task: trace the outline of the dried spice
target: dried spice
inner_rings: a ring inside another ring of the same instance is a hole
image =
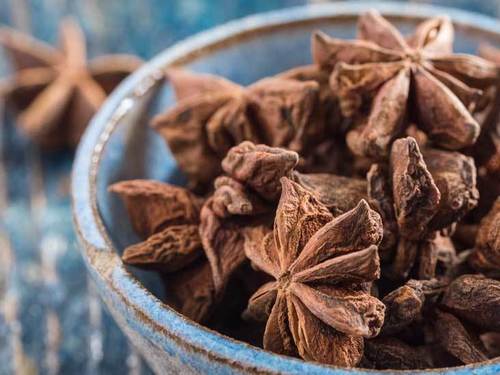
[[[474,148],[474,155],[480,166],[484,166],[488,173],[498,178],[500,174],[500,83],[500,50],[490,46],[482,45],[479,50],[479,55],[487,60],[491,61],[496,65],[498,78],[495,87],[487,98],[488,102],[486,108],[479,114],[481,126],[481,133]]]
[[[3,27],[0,31],[0,44],[12,62],[14,74],[3,82],[3,96],[20,111],[17,121],[23,132],[37,143],[48,148],[75,147],[79,140],[89,121],[111,91],[129,74],[139,67],[142,62],[137,57],[128,55],[106,55],[87,61],[85,39],[82,31],[74,20],[68,18],[60,25],[60,48],[58,49],[15,30]]]
[[[278,77],[265,79],[245,88],[224,79],[209,75],[202,75],[174,70],[168,74],[176,92],[178,104],[153,120],[153,125],[166,140],[180,166],[190,179],[194,186],[207,184],[220,173],[220,161],[226,154],[230,148],[246,140],[256,143],[263,142],[271,146],[287,146],[299,152],[305,145],[315,140],[316,136],[311,136],[308,126],[314,129],[315,122],[311,120],[314,108],[318,100],[319,90],[318,83],[314,81],[303,81]]]
[[[442,303],[444,307],[450,311],[456,316],[482,328],[496,331],[500,331],[500,281],[493,280],[480,275],[463,275],[452,282],[444,295]]]
[[[426,236],[428,232],[428,224],[438,210],[441,197],[440,192],[426,166],[415,139],[408,137],[394,142],[391,150],[390,165],[392,176],[393,193],[396,216],[400,235],[408,239],[417,240]]]
[[[384,228],[384,233],[382,241],[379,247],[382,258],[387,257],[396,244],[397,240],[397,234],[398,230],[394,210],[394,204],[392,194],[392,188],[390,183],[389,170],[384,164],[373,164],[367,174],[367,191],[371,207],[372,206],[381,215]]]
[[[377,335],[383,322],[384,307],[382,303],[362,290],[357,284],[378,279],[380,270],[377,247],[382,235],[381,221],[377,213],[370,209],[366,201],[361,201],[356,208],[334,219],[328,210],[309,192],[296,183],[284,177],[282,181],[282,193],[276,215],[273,233],[265,236],[260,245],[254,244],[247,249],[247,254],[255,265],[275,278],[275,282],[265,284],[250,300],[246,316],[268,320],[264,336],[264,348],[283,354],[300,356],[305,359],[350,367],[358,363],[362,357],[363,338]]]
[[[224,172],[236,179],[243,182],[247,185],[264,199],[272,201],[279,199],[281,192],[280,178],[284,176],[289,176],[292,170],[298,164],[299,158],[297,153],[280,148],[265,146],[267,145],[255,145],[250,142],[243,142],[229,150],[221,165]]]
[[[367,199],[367,186],[366,181],[359,179],[323,173],[313,174],[303,174],[296,171],[293,175],[294,180],[300,185],[314,194],[322,204],[326,206],[333,215],[337,216],[346,212],[355,207],[361,199]]]
[[[473,337],[471,333],[469,333],[459,320],[451,314],[439,311],[438,310],[434,323],[434,327],[436,330],[436,335],[442,348],[465,364],[468,364],[483,361],[487,359],[485,351],[477,337]]]
[[[497,199],[488,215],[481,220],[477,234],[475,248],[469,259],[470,264],[476,269],[488,271],[489,270],[500,271],[500,197]]]
[[[371,363],[374,369],[396,369],[400,370],[419,369],[425,369],[433,367],[432,357],[426,347],[412,347],[400,340],[395,338],[387,338],[383,337],[366,341],[366,346],[365,355]]]
[[[394,26],[375,11],[369,11],[360,17],[358,25],[358,40],[350,41],[336,39],[319,32],[313,36],[313,57],[315,62],[324,69],[332,71],[331,81],[332,91],[338,95],[342,112],[347,117],[357,116],[356,122],[360,124],[348,134],[347,139],[352,152],[378,159],[388,156],[391,142],[401,135],[408,121],[407,116],[411,114],[415,123],[424,131],[432,141],[442,147],[455,150],[472,145],[478,137],[480,128],[471,113],[480,97],[481,91],[477,89],[492,85],[496,78],[496,67],[491,63],[472,55],[452,54],[453,26],[447,17],[439,17],[425,21],[418,26],[414,34],[405,39]],[[357,115],[366,100],[370,102],[370,109],[367,115]],[[415,100],[409,101],[411,95]]]
[[[164,274],[164,281],[166,292],[166,302],[180,313],[197,322],[205,322],[212,312],[215,306],[216,297],[211,268],[207,261],[202,259],[174,273]]]
[[[179,102],[152,122],[164,137],[190,182],[188,189],[146,180],[124,181],[109,188],[122,197],[134,229],[144,241],[124,249],[123,262],[160,272],[165,282],[166,302],[182,314],[224,334],[277,353],[337,366],[379,369],[420,369],[455,366],[479,362],[498,355],[500,302],[499,185],[495,167],[495,125],[497,121],[499,66],[472,56],[452,53],[453,27],[445,16],[423,22],[407,39],[377,13],[371,11],[359,18],[359,41],[341,41],[317,32],[313,37],[314,65],[300,66],[244,87],[219,77],[171,69],[166,73]]]
[[[202,254],[201,242],[198,232],[199,215],[202,203],[201,199],[183,188],[150,180],[129,180],[110,185],[109,191],[117,194],[124,200],[134,231],[146,241],[127,247],[124,251],[122,258],[126,263],[140,267],[158,269],[164,271],[175,271],[191,263]]]
[[[479,193],[476,187],[476,170],[473,159],[456,152],[451,152],[434,149],[426,149],[423,153],[424,160],[440,193],[441,197],[438,211],[429,224],[430,228],[436,230],[445,228],[458,221],[468,212],[477,206],[479,197]]]

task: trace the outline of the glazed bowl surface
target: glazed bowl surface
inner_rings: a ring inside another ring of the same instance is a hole
[[[182,316],[161,302],[164,293],[157,275],[126,266],[119,260],[122,249],[138,240],[132,229],[124,207],[117,197],[107,193],[107,187],[117,181],[138,178],[154,179],[182,185],[184,181],[166,144],[148,125],[150,118],[174,104],[174,97],[170,84],[163,79],[163,70],[170,66],[181,66],[194,71],[221,75],[243,85],[296,66],[310,63],[310,34],[318,28],[338,38],[354,38],[357,15],[370,8],[377,8],[403,31],[408,32],[423,19],[441,14],[448,14],[455,23],[455,50],[461,52],[475,52],[480,42],[487,42],[500,48],[500,23],[493,19],[464,12],[419,4],[387,3],[361,3],[345,2],[293,8],[244,18],[202,33],[169,48],[127,79],[111,96],[93,120],[80,145],[74,166],[72,186],[74,222],[81,244],[81,251],[98,291],[117,322],[156,373],[243,373],[373,374],[388,372],[354,369],[350,370],[315,364],[273,354],[234,340],[203,327]],[[420,373],[461,374],[500,374],[500,360],[493,360],[479,364],[448,369],[428,370]]]

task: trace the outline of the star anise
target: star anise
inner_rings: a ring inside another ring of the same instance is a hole
[[[153,125],[167,141],[180,166],[190,179],[193,186],[206,185],[221,173],[220,162],[232,146],[246,140],[256,143],[264,143],[271,146],[285,146],[299,152],[313,137],[310,133],[316,131],[315,123],[312,118],[318,97],[319,90],[318,83],[314,81],[301,81],[288,78],[274,77],[263,79],[247,87],[243,87],[219,77],[203,74],[196,74],[178,70],[171,70],[168,75],[176,93],[178,104],[153,120]]]
[[[405,39],[394,26],[374,10],[360,16],[358,27],[359,40],[349,41],[335,39],[317,31],[313,38],[313,56],[316,63],[325,69],[333,71],[331,78],[332,91],[338,96],[343,114],[348,117],[354,117],[366,102],[370,102],[369,114],[355,120],[360,123],[347,135],[347,142],[355,154],[378,158],[387,158],[392,141],[402,135],[409,115],[436,145],[450,149],[460,149],[474,144],[479,134],[479,126],[471,113],[480,97],[481,91],[475,88],[491,85],[497,76],[494,64],[480,58],[470,55],[452,53],[453,27],[448,17],[440,17],[428,20],[419,25],[413,35]]]
[[[247,255],[256,266],[276,279],[276,281],[265,284],[251,298],[244,316],[267,321],[264,337],[264,348],[279,353],[290,355],[300,355],[303,359],[350,367],[359,363],[363,353],[363,337],[372,337],[377,335],[383,323],[384,306],[381,302],[367,293],[365,284],[379,278],[380,269],[377,246],[382,237],[382,226],[380,216],[363,200],[352,210],[335,218],[312,194],[285,176],[281,179],[282,193],[277,210],[273,232],[266,235],[260,243],[249,241],[245,247]]]
[[[119,194],[126,206],[133,227],[136,232],[144,241],[126,248],[122,256],[123,262],[139,267],[170,272],[178,270],[190,264],[202,254],[201,240],[198,233],[199,217],[203,200],[183,188],[150,180],[128,180],[111,185],[109,190],[114,193]]]
[[[1,28],[0,33],[0,43],[11,60],[15,73],[2,83],[2,93],[20,112],[17,122],[25,134],[44,147],[53,148],[68,146],[72,147],[76,146],[89,121],[111,91],[118,85],[120,81],[141,65],[140,59],[129,55],[106,55],[87,61],[84,33],[73,19],[66,19],[60,26],[60,50],[10,28]]]
[[[298,162],[299,158],[295,152],[279,148],[275,148],[264,145],[255,145],[249,141],[245,141],[229,150],[222,162],[222,168],[228,175],[218,177],[214,183],[215,190],[211,197],[207,199],[201,211],[200,233],[205,253],[212,268],[215,286],[218,294],[222,294],[230,277],[246,260],[244,249],[245,238],[255,236],[259,237],[264,225],[269,221],[269,215],[273,210],[277,200],[281,194],[280,177],[289,175]]]
[[[495,64],[497,68],[498,76],[498,80],[490,96],[490,101],[487,107],[482,114],[481,133],[477,142],[474,148],[474,155],[480,166],[484,166],[490,175],[496,176],[496,178],[500,178],[500,49],[484,45],[479,50],[479,55]]]
[[[394,203],[399,232],[403,237],[413,240],[423,239],[432,231],[446,228],[462,218],[469,211],[477,205],[479,194],[476,187],[476,169],[472,159],[459,153],[434,149],[426,148],[422,154],[415,139],[409,137],[400,139],[394,142],[391,149],[390,162]]]
[[[498,197],[491,210],[482,220],[477,233],[475,247],[469,259],[470,264],[476,269],[484,271],[500,271],[500,197]]]

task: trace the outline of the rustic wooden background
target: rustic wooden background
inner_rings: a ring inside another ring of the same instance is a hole
[[[46,154],[40,151],[17,133],[11,117],[0,108],[2,117],[0,133],[0,374],[149,374],[147,367],[127,341],[102,306],[94,289],[87,276],[80,256],[72,227],[69,191],[69,177],[73,156],[71,152]],[[87,36],[90,55],[118,52],[136,53],[146,60],[174,42],[201,30],[247,14],[317,1],[309,0],[71,0],[0,0],[0,23],[10,25],[33,34],[38,38],[53,42],[57,39],[57,24],[64,15],[74,15],[81,23]],[[500,1],[447,0],[432,2],[467,9],[495,16],[500,15]],[[5,74],[8,70],[8,66],[0,54],[0,71]]]

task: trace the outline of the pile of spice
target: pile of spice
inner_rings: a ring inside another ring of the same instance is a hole
[[[128,264],[160,272],[164,279],[168,304],[185,315],[223,333],[280,354],[338,366],[383,369],[419,369],[470,364],[500,355],[500,207],[499,52],[488,47],[481,50],[486,58],[452,52],[453,26],[446,16],[423,21],[410,36],[406,37],[374,10],[360,16],[357,40],[339,40],[317,31],[312,38],[313,65],[298,67],[245,87],[216,76],[172,70],[166,72],[179,102],[152,121],[152,126],[164,137],[189,182],[187,188],[149,180],[122,181],[110,186],[110,191],[122,197],[135,231],[144,241],[124,249],[123,260]]]

